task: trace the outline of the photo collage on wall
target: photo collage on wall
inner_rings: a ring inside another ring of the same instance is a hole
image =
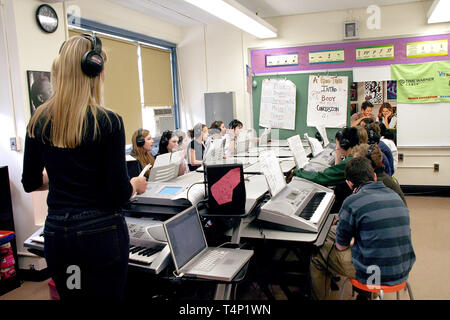
[[[365,100],[367,100],[374,104],[379,104],[383,102],[383,85],[382,81],[371,81],[369,82],[365,82]]]

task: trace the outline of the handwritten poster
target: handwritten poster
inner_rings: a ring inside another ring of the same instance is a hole
[[[348,77],[334,76],[319,76],[311,75],[309,78],[308,99],[307,120],[307,126],[312,127],[328,127],[337,128],[346,126],[348,93]]]
[[[296,86],[292,81],[285,79],[264,79],[262,85],[259,125],[263,127],[277,128],[284,129],[295,130],[296,97]]]

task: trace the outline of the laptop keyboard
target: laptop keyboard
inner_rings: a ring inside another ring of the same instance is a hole
[[[203,257],[202,258],[202,262],[198,263],[195,268],[196,269],[207,272],[213,269],[219,260],[223,259],[229,252],[230,251],[218,250],[213,250],[215,251],[211,251],[208,253]]]

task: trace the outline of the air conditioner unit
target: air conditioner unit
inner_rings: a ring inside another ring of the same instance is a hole
[[[160,134],[166,130],[169,130],[174,131],[175,129],[175,122],[173,112],[171,107],[164,107],[162,108],[154,108],[154,114],[156,125],[156,131]]]

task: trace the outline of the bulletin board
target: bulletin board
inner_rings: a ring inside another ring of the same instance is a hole
[[[308,127],[307,124],[308,88],[309,84],[309,75],[316,75],[344,76],[348,77],[348,84],[350,85],[353,81],[353,72],[350,70],[347,71],[323,72],[288,74],[284,74],[256,76],[253,78],[256,82],[256,88],[253,88],[252,94],[253,108],[253,126],[258,133],[265,128],[259,126],[262,80],[270,78],[278,78],[287,79],[293,82],[296,86],[296,103],[295,126],[294,130],[279,129],[279,139],[286,139],[294,135],[299,134],[302,139],[305,132],[310,136],[314,137],[317,131],[315,127]],[[335,142],[335,135],[339,128],[327,128],[327,135],[330,142]],[[348,88],[347,111],[347,125],[350,125],[350,88]]]

